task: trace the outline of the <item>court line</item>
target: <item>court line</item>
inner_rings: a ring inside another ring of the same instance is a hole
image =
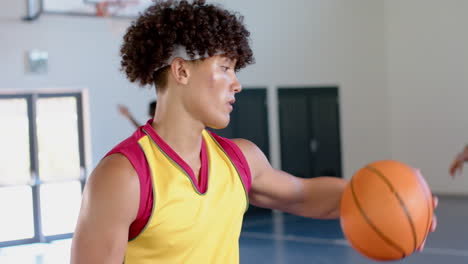
[[[271,219],[259,219],[257,220],[253,220],[247,221],[249,220],[244,220],[242,227],[253,227],[258,225],[269,224],[267,223],[271,223],[274,221]]]
[[[351,247],[348,241],[344,239],[330,239],[307,237],[291,235],[282,235],[270,234],[255,232],[249,232],[243,231],[240,237],[274,240],[280,240],[296,242],[316,244],[335,245]],[[464,250],[445,248],[433,248],[425,247],[423,251],[418,254],[446,255],[451,256],[468,257],[468,250]]]
[[[273,226],[275,222],[275,218],[279,218],[276,214],[272,216],[269,216],[266,218],[263,217],[258,219],[253,220],[251,219],[244,219],[242,227],[253,227],[259,225],[268,224],[272,224]],[[279,220],[281,221],[290,223],[294,222],[298,222],[302,219],[300,219],[299,220],[297,216],[283,216],[279,215],[279,216],[283,218]]]

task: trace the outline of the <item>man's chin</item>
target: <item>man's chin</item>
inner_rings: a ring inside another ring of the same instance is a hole
[[[207,127],[212,128],[210,129],[220,130],[226,128],[229,124],[229,120],[226,122],[221,122],[214,124],[207,125]]]

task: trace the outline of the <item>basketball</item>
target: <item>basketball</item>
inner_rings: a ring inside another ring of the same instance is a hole
[[[397,260],[411,255],[423,242],[427,236],[431,226],[433,211],[432,195],[427,183],[419,171],[401,162],[390,160],[384,160],[371,163],[357,171],[347,185],[341,200],[341,226],[345,236],[353,248],[362,254],[374,260]]]

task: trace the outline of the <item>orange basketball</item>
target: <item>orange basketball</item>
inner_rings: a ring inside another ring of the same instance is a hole
[[[377,260],[396,260],[411,255],[422,244],[429,232],[433,214],[432,194],[426,182],[420,173],[413,168],[401,162],[389,160],[372,162],[359,170],[352,178],[346,187],[341,200],[341,225],[345,236],[353,248],[367,257]]]

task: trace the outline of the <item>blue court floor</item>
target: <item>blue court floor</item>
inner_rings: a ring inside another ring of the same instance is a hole
[[[363,264],[380,263],[364,258],[351,248],[343,237],[338,221],[334,220],[323,221],[307,219],[286,214],[280,215],[275,213],[275,216],[265,215],[259,215],[248,217],[244,222],[240,243],[241,264],[287,264],[291,263],[324,264]],[[430,235],[424,251],[413,255],[401,261],[385,262],[395,264],[468,264],[468,197],[463,198],[457,197],[440,197],[439,207],[437,211],[438,219],[438,231]],[[53,242],[49,244],[36,244],[4,248],[0,248],[0,264],[46,264],[69,263],[71,241],[67,239]]]

